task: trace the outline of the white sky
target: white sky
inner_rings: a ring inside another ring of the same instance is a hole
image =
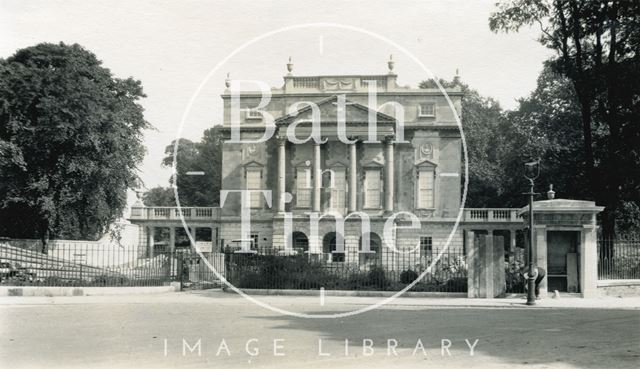
[[[420,59],[436,76],[450,80],[458,67],[463,80],[485,95],[497,98],[504,108],[515,108],[516,99],[527,95],[535,88],[536,78],[550,52],[537,43],[535,30],[524,30],[517,34],[492,34],[488,27],[488,18],[496,0],[474,1],[258,1],[205,1],[201,0],[179,1],[59,1],[1,0],[0,5],[0,57],[8,57],[18,49],[42,42],[79,43],[96,54],[117,77],[133,77],[140,80],[148,97],[142,101],[146,118],[158,130],[145,132],[145,141],[149,152],[140,170],[147,187],[168,184],[169,170],[159,167],[165,148],[176,136],[183,113],[197,87],[212,68],[240,45],[270,31],[295,24],[326,22],[358,27],[382,35],[403,47]],[[400,84],[416,85],[425,78],[425,73],[393,46],[361,33],[327,27],[313,27],[280,33],[247,47],[232,58],[214,74],[188,116],[182,136],[197,141],[203,130],[221,122],[220,97],[226,72],[236,79],[259,79],[280,87],[288,56],[293,56],[294,75],[386,73],[388,56],[393,53]]]

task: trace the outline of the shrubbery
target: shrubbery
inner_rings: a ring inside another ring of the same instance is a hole
[[[227,279],[234,285],[240,288],[259,289],[317,289],[321,288],[339,290],[371,290],[398,291],[415,281],[419,276],[418,272],[411,269],[401,271],[388,271],[377,265],[364,266],[355,264],[341,263],[334,265],[311,259],[304,255],[281,256],[275,255],[243,254],[226,254]],[[447,264],[445,268],[435,267],[433,273],[427,274],[424,280],[413,286],[412,291],[454,292],[465,292],[467,283],[465,268],[454,272],[448,271],[451,265]]]
[[[410,269],[402,272],[401,271],[400,278],[400,282],[404,284],[409,284],[411,283],[419,277],[418,273]]]
[[[108,275],[104,274],[102,275],[98,275],[93,278],[90,284],[91,285],[99,287],[112,286],[126,286],[130,285],[129,279],[124,276],[120,275]]]

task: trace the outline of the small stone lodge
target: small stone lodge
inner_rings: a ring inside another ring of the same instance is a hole
[[[383,246],[383,226],[393,213],[410,212],[420,219],[420,228],[410,228],[405,218],[397,216],[391,238],[397,250],[424,255],[442,250],[450,236],[449,251],[466,254],[469,267],[469,296],[497,296],[492,278],[494,268],[504,270],[503,260],[522,259],[524,249],[517,234],[525,229],[527,209],[489,208],[460,210],[463,163],[461,133],[451,107],[465,124],[462,114],[463,93],[459,87],[446,89],[447,98],[440,89],[421,89],[398,85],[393,63],[389,61],[387,75],[293,76],[291,62],[282,87],[270,89],[271,97],[267,105],[258,109],[262,96],[261,91],[239,91],[239,134],[243,140],[257,140],[265,135],[266,113],[273,117],[275,128],[269,139],[259,143],[229,143],[232,133],[232,108],[232,81],[228,80],[222,98],[224,103],[223,126],[227,141],[223,145],[222,190],[271,190],[272,202],[257,194],[247,197],[251,215],[251,228],[243,234],[240,221],[241,195],[230,193],[219,208],[185,208],[145,207],[140,200],[132,208],[130,221],[141,226],[141,234],[151,256],[160,248],[176,248],[176,232],[184,232],[180,211],[199,250],[205,252],[220,252],[226,248],[249,243],[252,249],[293,250],[317,255],[327,262],[363,263],[374,256],[387,261],[391,249]],[[595,293],[597,278],[596,231],[595,215],[603,209],[588,201],[551,199],[535,202],[536,263],[548,270],[550,288],[590,295]],[[288,130],[301,140],[310,136],[313,130],[310,121],[319,117],[322,142],[291,143]],[[363,232],[360,212],[370,218],[369,240],[373,256],[360,254]],[[313,237],[310,227],[311,214],[324,215],[318,222],[317,237]],[[168,242],[156,242],[159,228],[169,229]],[[344,229],[336,229],[335,214],[345,217]],[[340,139],[340,121],[344,125],[349,144]],[[372,118],[376,121],[374,137],[369,134],[368,124]],[[344,253],[335,253],[339,241],[344,239]],[[375,107],[369,96],[371,85],[375,86]],[[316,103],[317,110],[304,104],[292,105],[300,101]],[[404,129],[399,129],[398,118],[402,114]],[[292,227],[286,227],[285,216],[290,216]],[[460,212],[459,225],[452,233]]]

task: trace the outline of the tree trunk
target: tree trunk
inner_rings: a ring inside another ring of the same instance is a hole
[[[595,170],[593,147],[593,142],[591,122],[592,121],[591,102],[584,94],[578,90],[578,85],[576,88],[581,110],[581,121],[583,136],[583,146],[585,158],[585,167],[587,176],[590,186],[588,186],[591,195],[594,199],[601,189]]]

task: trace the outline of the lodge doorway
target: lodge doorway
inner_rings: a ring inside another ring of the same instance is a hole
[[[560,292],[580,292],[579,279],[579,254],[580,232],[576,231],[547,231],[547,289],[550,293],[556,290]]]

